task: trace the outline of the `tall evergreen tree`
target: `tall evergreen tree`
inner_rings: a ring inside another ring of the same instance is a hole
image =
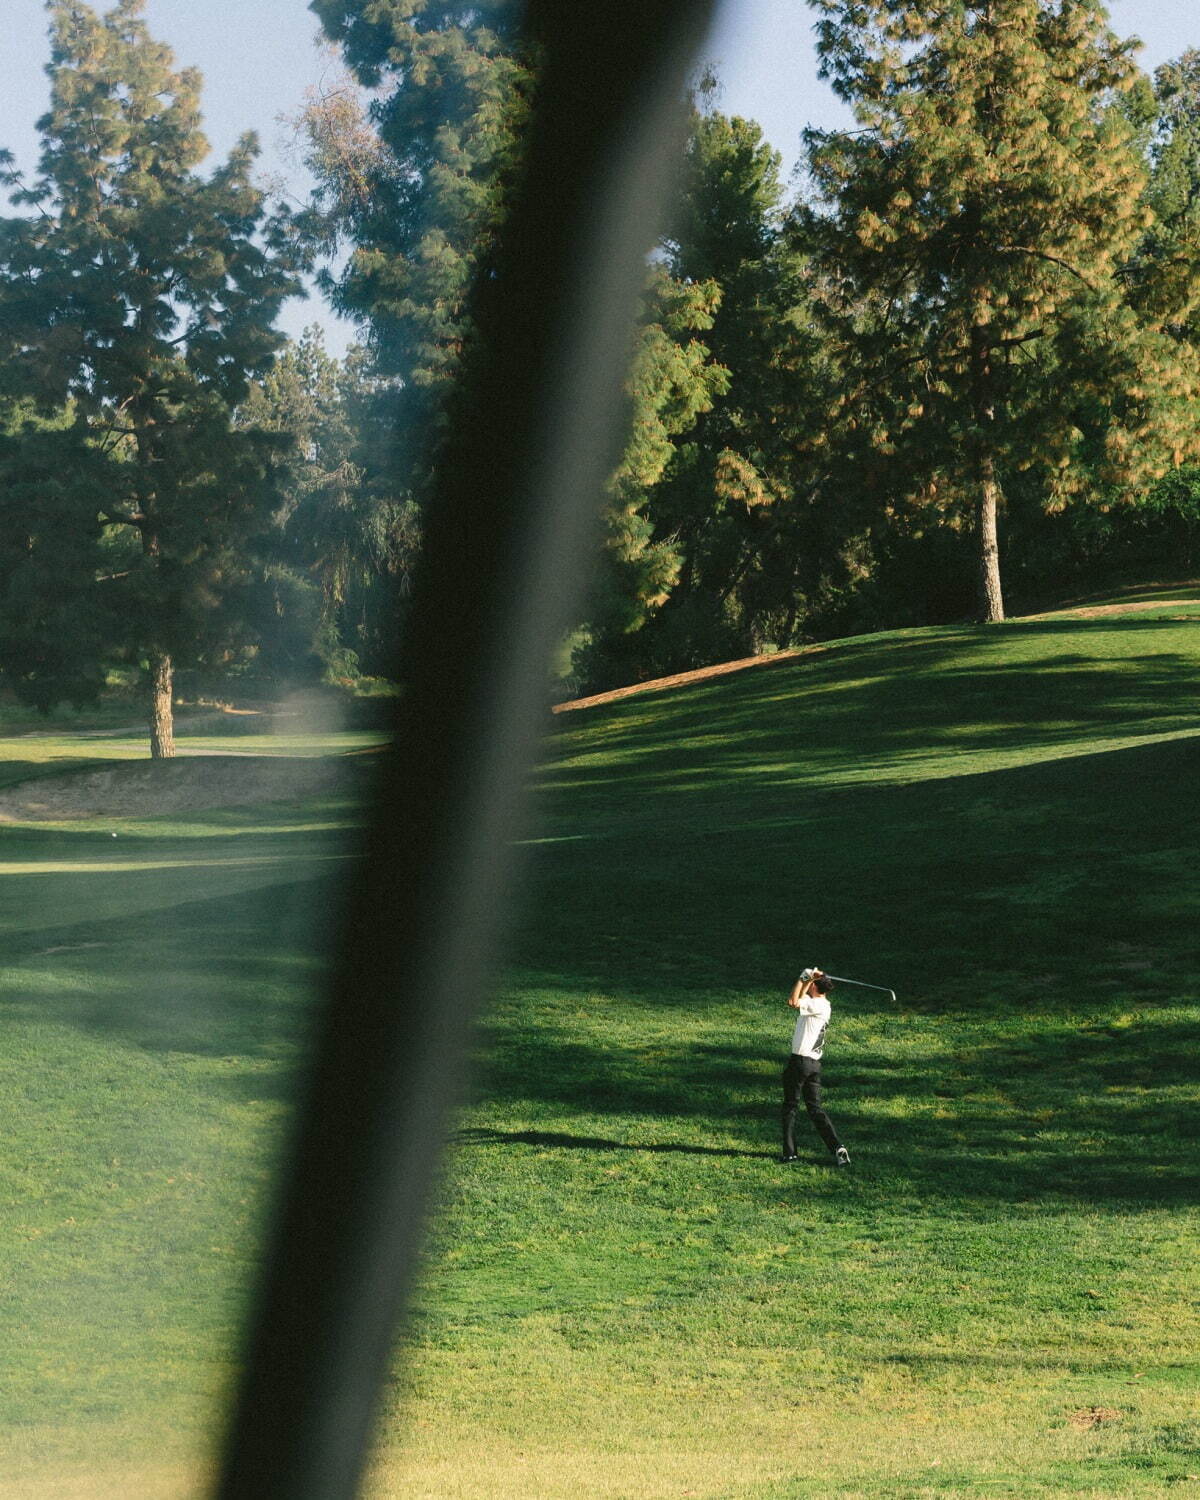
[[[78,0],[51,0],[51,108],[39,122],[42,144],[38,178],[27,188],[10,170],[4,176],[27,215],[0,221],[0,316],[11,341],[10,384],[44,407],[73,410],[75,445],[63,448],[64,464],[76,464],[74,494],[90,486],[91,507],[76,519],[85,530],[102,528],[126,565],[105,575],[106,644],[144,662],[150,692],[151,754],[173,755],[172,675],[178,662],[230,649],[240,628],[233,600],[244,591],[248,551],[271,524],[277,439],[233,422],[253,375],[266,371],[282,338],[273,327],[280,303],[299,290],[281,226],[269,220],[263,193],[251,181],[257,143],[248,134],[208,177],[196,171],[208,148],[199,121],[200,77],[194,70],[175,71],[170,51],[151,37],[141,17],[145,0],[121,0],[103,17]],[[55,691],[47,679],[35,690],[44,698]]]
[[[386,529],[384,567],[396,587],[390,591],[357,575],[349,580],[363,666],[378,672],[395,660],[397,626],[402,624],[408,574],[419,551],[422,515],[445,434],[447,400],[453,384],[469,376],[473,328],[470,292],[489,264],[521,146],[521,130],[535,76],[532,60],[523,55],[518,8],[511,0],[384,0],[311,0],[327,36],[350,71],[311,99],[300,121],[317,187],[305,223],[312,240],[329,252],[348,247],[349,254],[320,278],[336,307],[363,329],[363,349],[354,366],[355,425],[366,446],[359,459],[371,497],[365,508]],[[395,606],[387,616],[378,607],[385,598]]]
[[[96,493],[104,477],[104,460],[70,406],[49,415],[39,413],[33,404],[0,396],[0,662],[7,682],[20,697],[46,711],[62,700],[88,704],[98,696],[106,680],[103,644],[108,632],[111,585],[101,570],[101,526],[97,516]]]
[[[693,635],[693,650],[754,650],[767,638],[789,640],[800,610],[800,588],[812,584],[826,454],[824,417],[829,397],[822,345],[809,310],[805,260],[784,232],[784,195],[777,153],[768,146],[757,123],[721,113],[706,80],[698,92],[666,259],[673,276],[687,283],[707,277],[720,291],[712,329],[702,336],[713,360],[729,372],[728,388],[698,420],[674,460],[652,506],[658,527],[680,534],[686,554],[679,585],[661,619],[664,629]]]
[[[650,512],[651,499],[676,451],[676,441],[728,386],[728,372],[711,360],[702,332],[711,328],[719,292],[711,282],[681,284],[660,269],[653,272],[626,386],[632,435],[609,485],[603,520],[603,547],[586,623],[577,633],[571,666],[581,686],[597,691],[640,676],[637,646],[629,647],[634,636],[669,598],[678,581],[685,558],[679,535],[657,528]]]
[[[752,623],[741,603],[747,576],[756,573],[768,534],[778,522],[788,488],[781,448],[790,446],[777,419],[782,411],[778,381],[793,328],[791,303],[800,292],[779,233],[783,192],[777,156],[753,122],[720,114],[705,88],[694,107],[666,260],[673,275],[686,284],[710,281],[720,292],[710,330],[701,335],[713,359],[729,373],[726,387],[687,435],[650,507],[658,530],[678,536],[682,559],[680,579],[656,625],[675,637],[685,656],[678,665],[692,665],[693,652],[727,654],[749,647]],[[796,410],[789,390],[786,407]]]
[[[512,180],[520,165],[523,124],[537,83],[536,55],[526,49],[513,0],[467,4],[460,0],[314,0],[313,6],[362,88],[374,91],[366,103],[340,85],[312,103],[306,116],[310,161],[320,184],[311,223],[331,244],[342,235],[355,247],[333,293],[341,309],[366,324],[375,378],[395,415],[394,492],[409,520],[423,502],[437,450],[446,393],[452,380],[470,379],[470,350],[477,331],[472,324],[471,288],[487,271]],[[673,282],[659,267],[649,276],[644,323],[630,356],[630,444],[611,484],[605,516],[603,560],[587,639],[614,639],[638,625],[668,594],[680,570],[673,539],[656,535],[644,503],[673,452],[673,440],[686,430],[726,381],[695,333],[711,323],[715,297],[709,284]]]
[[[1132,298],[1126,272],[1152,217],[1141,201],[1147,178],[1128,123],[1111,101],[1137,79],[1131,43],[1118,42],[1096,0],[817,0],[822,71],[857,114],[858,130],[808,133],[808,160],[816,205],[803,224],[820,269],[821,306],[857,377],[846,390],[842,416],[856,440],[886,462],[888,481],[900,496],[918,494],[968,510],[976,539],[981,618],[1003,619],[997,520],[1006,477],[1035,470],[1052,503],[1089,478],[1116,483],[1164,472],[1189,451],[1195,372],[1166,327],[1167,311]]]
[[[1195,345],[1200,343],[1200,50],[1193,49],[1156,70],[1152,89],[1147,82],[1130,116],[1144,120],[1148,135],[1147,150],[1150,172],[1144,200],[1154,217],[1129,271],[1134,299],[1151,315],[1160,315],[1176,337]]]
[[[340,362],[326,351],[320,329],[313,327],[285,348],[266,377],[255,385],[238,416],[247,426],[285,434],[291,442],[281,481],[277,544],[281,562],[312,582],[321,594],[319,648],[329,671],[351,676],[362,666],[377,672],[394,647],[395,615],[415,553],[415,507],[394,499],[388,434],[377,429],[383,407],[370,376],[366,351],[358,345]]]
[[[304,120],[317,190],[308,226],[328,246],[347,240],[352,250],[338,276],[325,279],[336,306],[367,329],[376,379],[389,383],[384,393],[397,434],[394,470],[409,499],[423,501],[449,383],[461,377],[464,348],[471,334],[469,301],[472,286],[493,252],[535,79],[534,62],[522,54],[518,7],[508,0],[312,0],[311,6],[360,86],[371,92],[368,103],[344,82],[309,104]]]

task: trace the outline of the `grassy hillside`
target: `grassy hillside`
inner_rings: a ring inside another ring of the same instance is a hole
[[[805,658],[560,717],[546,771],[540,840],[530,848],[530,899],[473,1114],[461,1134],[419,1332],[416,1434],[387,1494],[705,1495],[1156,1494],[1200,1471],[1196,1158],[1197,1006],[1197,635],[1194,625],[1135,616],[896,634],[843,643]],[[778,1073],[791,1031],[783,994],[805,962],[896,987],[901,1011],[863,990],[837,994],[826,1064],[828,1104],[854,1155],[850,1173],[834,1175],[814,1147],[799,1170],[774,1163]]]
[[[522,914],[482,1045],[475,1097],[453,1152],[407,1365],[385,1401],[374,1495],[704,1497],[1043,1495],[1140,1496],[1200,1492],[1200,1287],[1195,1124],[1198,1098],[1197,625],[1164,611],[863,637],[788,661],[558,717],[543,773],[539,824],[526,850]],[[230,1368],[266,1168],[289,1099],[320,947],[310,914],[323,907],[353,809],[333,801],[123,825],[116,846],[96,824],[0,830],[8,866],[0,1098],[5,1430],[14,1435],[0,1496],[198,1495],[196,1455]],[[854,1157],[848,1173],[830,1171],[815,1140],[795,1167],[775,1162],[778,1078],[791,1029],[784,992],[807,962],[896,987],[899,1008],[865,991],[838,991],[826,1057],[827,1103]],[[92,1453],[88,1478],[51,1480]]]

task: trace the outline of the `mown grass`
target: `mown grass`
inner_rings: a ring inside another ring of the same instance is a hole
[[[557,719],[508,967],[483,1039],[474,1099],[454,1143],[410,1346],[383,1409],[373,1494],[445,1496],[1143,1496],[1200,1491],[1196,1126],[1197,974],[1197,627],[1135,616],[866,637],[746,673]],[[333,804],[130,826],[129,868],[32,874],[34,866],[114,858],[88,830],[3,830],[32,873],[7,883],[0,1154],[5,1426],[14,1440],[0,1495],[200,1494],[200,1467],[232,1364],[272,1152],[292,1094],[321,947],[319,924],[351,809]],[[897,1011],[863,990],[838,992],[827,1054],[827,1102],[854,1155],[849,1173],[832,1173],[813,1146],[794,1168],[774,1162],[778,1077],[791,1027],[783,996],[800,965],[809,961],[897,988]]]
[[[724,679],[559,718],[511,979],[492,1017],[478,1098],[458,1142],[415,1338],[419,1354],[389,1413],[412,1412],[408,1445],[380,1460],[379,1495],[722,1496],[1158,1494],[1200,1484],[1197,1228],[1197,1045],[1196,688],[1200,643],[1193,626],[1122,618],[876,636]],[[849,1174],[832,1174],[814,1145],[799,1169],[774,1162],[778,1075],[791,1027],[782,997],[799,967],[809,961],[898,989],[899,1013],[864,990],[840,992],[827,1054],[828,1101],[855,1158]]]
[[[357,809],[331,796],[305,804],[0,827],[0,1022],[5,1040],[0,1052],[0,1495],[138,1496],[197,1494],[232,1374],[276,1147],[292,1096],[340,869],[344,868]],[[98,742],[53,732],[5,740],[0,781],[94,762]],[[334,734],[321,743],[306,736],[276,739],[273,753],[341,752],[345,739]],[[143,756],[140,735],[105,737],[103,761]]]

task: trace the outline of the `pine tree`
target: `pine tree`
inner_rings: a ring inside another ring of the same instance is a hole
[[[1190,419],[1196,372],[1168,331],[1168,309],[1138,305],[1126,274],[1152,218],[1142,199],[1147,177],[1128,121],[1113,100],[1138,79],[1131,43],[1117,41],[1097,0],[817,0],[822,71],[857,114],[858,130],[808,133],[808,160],[816,205],[803,224],[821,272],[821,306],[852,370],[841,411],[848,431],[886,463],[895,494],[924,497],[968,511],[976,540],[981,618],[1003,619],[997,520],[1006,478],[1035,470],[1052,504],[1095,479],[1117,485],[1163,473],[1196,442]]]
[[[1194,345],[1200,342],[1200,51],[1191,50],[1156,70],[1152,88],[1147,81],[1130,113],[1135,123],[1144,123],[1147,135],[1146,152],[1150,171],[1144,201],[1154,217],[1129,271],[1134,301],[1150,316],[1160,316],[1175,335]]]
[[[800,611],[800,579],[812,566],[814,504],[825,460],[823,415],[828,406],[820,341],[808,310],[804,260],[783,233],[785,219],[779,158],[754,122],[719,112],[714,83],[706,78],[698,89],[665,263],[682,283],[710,280],[720,292],[711,330],[700,335],[712,361],[729,372],[727,385],[689,431],[650,505],[657,529],[679,537],[684,557],[680,581],[655,625],[675,641],[679,667],[758,648],[764,638],[790,638]]]
[[[402,630],[410,572],[419,553],[422,517],[446,432],[447,399],[457,382],[470,378],[470,348],[474,339],[471,290],[487,272],[520,152],[522,127],[536,70],[523,51],[517,8],[507,0],[313,0],[312,7],[348,70],[310,98],[299,123],[317,188],[302,222],[312,242],[327,254],[350,250],[318,278],[335,306],[363,330],[361,351],[354,360],[351,402],[362,450],[356,454],[365,487],[359,506],[377,545],[374,578],[348,574],[344,618],[353,617],[360,664],[377,673],[395,669],[397,632]]]
[[[630,660],[629,640],[670,597],[684,561],[679,535],[657,529],[650,513],[651,498],[676,450],[675,442],[728,386],[728,372],[712,361],[701,335],[711,327],[720,293],[711,282],[681,284],[659,268],[652,275],[627,383],[630,440],[609,485],[603,520],[603,548],[587,619],[574,644],[572,668],[582,686],[597,691],[640,675]]]
[[[104,479],[104,461],[70,406],[49,415],[40,414],[32,403],[0,397],[0,661],[8,684],[21,698],[45,711],[64,699],[81,706],[96,701],[106,682],[103,643],[108,633],[110,588],[101,567],[101,528],[96,512],[97,487]]]
[[[109,555],[123,556],[123,568],[99,569],[110,648],[143,662],[150,690],[151,753],[157,758],[173,755],[173,680],[176,663],[229,652],[242,626],[234,601],[245,593],[247,553],[270,526],[278,439],[233,422],[253,376],[266,371],[282,338],[272,327],[281,302],[299,290],[281,225],[268,220],[264,196],[251,179],[257,144],[248,134],[208,177],[196,170],[208,150],[199,122],[200,76],[192,69],[175,72],[170,51],[151,37],[141,18],[144,0],[121,0],[103,17],[78,0],[52,0],[50,109],[39,122],[42,144],[38,178],[27,188],[10,170],[4,176],[27,215],[0,221],[0,316],[10,340],[9,384],[48,410],[71,406],[76,442],[63,448],[63,483],[91,489],[91,511],[62,521],[63,535],[43,530],[41,547],[71,549],[81,532],[101,530]],[[56,691],[49,676],[36,690],[44,699]]]
[[[280,483],[282,502],[276,516],[280,562],[311,582],[320,592],[319,650],[332,674],[354,676],[363,664],[377,670],[394,646],[396,614],[415,553],[413,506],[393,499],[389,433],[375,422],[383,408],[369,375],[367,350],[356,345],[342,362],[327,353],[319,327],[312,327],[287,347],[241,408],[240,420],[248,426],[287,435],[290,451]]]
[[[407,521],[419,514],[436,460],[450,383],[470,379],[475,326],[470,291],[488,271],[508,196],[521,161],[522,129],[537,82],[536,56],[523,39],[511,0],[383,0],[314,0],[314,8],[369,100],[341,83],[311,103],[305,118],[311,165],[320,184],[310,224],[327,245],[347,238],[355,248],[333,292],[340,308],[368,326],[373,376],[394,419],[393,492]],[[649,278],[643,323],[630,356],[630,443],[608,490],[600,580],[586,637],[609,642],[636,628],[667,596],[680,572],[673,539],[656,535],[645,502],[674,451],[674,439],[689,428],[726,380],[695,333],[711,324],[715,297],[708,283],[675,284],[659,268]]]
[[[469,301],[472,286],[493,252],[514,170],[519,162],[522,128],[535,78],[534,62],[523,55],[517,10],[508,0],[313,0],[312,7],[360,86],[371,92],[367,103],[348,80],[310,102],[303,120],[309,144],[308,161],[319,183],[308,227],[328,245],[347,240],[353,248],[339,277],[325,279],[338,309],[369,329],[375,378],[390,382],[385,395],[399,436],[398,475],[410,499],[422,502],[429,477],[430,442],[439,434],[449,384],[461,377],[463,350],[471,334]]]

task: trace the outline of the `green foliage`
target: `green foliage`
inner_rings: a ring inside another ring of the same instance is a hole
[[[627,382],[631,439],[606,497],[598,586],[566,653],[569,684],[592,691],[842,631],[955,619],[969,613],[973,555],[989,615],[1002,613],[998,558],[1027,602],[1092,588],[1134,566],[1176,573],[1193,567],[1200,239],[1200,63],[1193,51],[1144,78],[1094,0],[1005,0],[945,6],[902,0],[819,0],[825,72],[858,113],[858,130],[810,134],[808,201],[789,210],[774,153],[753,122],[723,115],[712,78],[699,83],[669,231],[655,254]],[[302,119],[318,191],[299,221],[271,212],[253,180],[253,138],[206,176],[197,73],[176,68],[128,0],[101,16],[77,0],[54,0],[51,98],[37,178],[26,185],[0,160],[20,213],[0,226],[0,667],[30,704],[92,700],[110,672],[180,667],[194,686],[389,673],[453,383],[471,379],[472,287],[488,276],[537,86],[538,58],[509,0],[316,0],[313,8],[350,69],[311,97]],[[339,365],[311,334],[286,350],[272,323],[302,258],[349,247],[349,259],[324,282],[365,341]],[[999,506],[1007,507],[1003,544],[991,541]]]
[[[15,203],[33,212],[0,221],[0,309],[9,344],[7,388],[51,412],[71,406],[76,443],[62,446],[63,483],[79,501],[75,511],[48,519],[41,546],[76,552],[104,528],[127,536],[126,566],[88,586],[85,567],[63,567],[57,586],[71,618],[99,617],[101,610],[78,596],[103,589],[104,635],[71,638],[80,659],[111,652],[168,664],[225,661],[245,640],[237,600],[246,590],[254,544],[269,528],[279,442],[232,420],[254,377],[266,372],[282,338],[272,328],[280,303],[299,289],[282,222],[268,217],[263,193],[250,178],[257,147],[250,135],[207,177],[195,170],[208,148],[199,126],[199,74],[174,70],[170,51],[151,37],[141,18],[143,0],[123,0],[102,17],[77,0],[56,0],[51,6],[51,104],[41,122],[40,174],[29,187],[7,172]],[[46,656],[37,683],[18,670],[16,685],[46,701],[76,690]],[[3,506],[22,503],[19,493],[5,491]]]
[[[1200,468],[1185,465],[1170,472],[1144,492],[1131,496],[1112,494],[1100,501],[1090,497],[1047,513],[1036,494],[1017,495],[1010,508],[1007,568],[1027,606],[1045,607],[1058,600],[1125,584],[1132,577],[1190,578],[1200,571]]]
[[[658,590],[625,587],[626,612],[597,612],[588,648],[576,655],[575,669],[583,686],[599,689],[752,651],[773,635],[789,639],[797,619],[800,582],[815,567],[813,489],[826,455],[821,416],[828,404],[818,336],[807,313],[802,261],[781,235],[783,217],[779,159],[754,123],[718,112],[707,84],[698,93],[662,265],[676,284],[710,300],[708,314],[695,328],[691,346],[698,374],[710,365],[706,400],[679,426],[671,454],[637,496],[627,524],[640,528],[645,548],[665,561]]]
[[[676,537],[659,535],[648,511],[650,497],[675,453],[674,438],[690,429],[698,417],[728,385],[728,371],[712,362],[708,348],[695,335],[712,326],[720,292],[713,284],[676,282],[660,270],[653,275],[626,390],[630,408],[630,438],[621,462],[611,480],[605,514],[605,545],[591,612],[588,643],[577,655],[575,667],[589,684],[594,684],[609,643],[636,629],[670,596],[683,562]]]
[[[331,676],[354,677],[361,661],[378,669],[392,666],[403,586],[416,558],[414,503],[393,500],[392,435],[386,423],[387,408],[367,352],[359,345],[340,363],[326,352],[320,330],[314,327],[285,349],[239,410],[239,422],[249,428],[279,433],[289,440],[273,547],[280,563],[310,582],[320,597],[317,648]]]
[[[85,426],[69,406],[52,417],[39,416],[31,402],[0,401],[0,616],[4,635],[0,653],[5,679],[25,701],[45,710],[61,699],[80,705],[94,702],[105,685],[102,642],[111,629],[112,576],[101,573],[101,587],[96,584],[101,531],[95,500],[106,467]]]
[[[658,526],[679,535],[684,558],[683,578],[660,622],[666,633],[678,622],[672,616],[705,614],[723,622],[745,651],[756,648],[769,630],[764,623],[773,611],[794,614],[796,593],[809,557],[802,494],[812,486],[821,441],[819,420],[828,397],[820,388],[820,351],[808,311],[803,261],[781,234],[784,205],[778,158],[755,123],[721,113],[703,87],[698,95],[667,255],[672,274],[685,282],[708,275],[721,291],[716,316],[706,342],[715,361],[730,372],[727,388],[695,425],[654,502]]]
[[[1137,116],[1148,136],[1146,150],[1151,171],[1145,197],[1154,219],[1129,270],[1134,297],[1151,315],[1160,318],[1175,336],[1196,345],[1200,294],[1200,52],[1191,50],[1156,71],[1153,89],[1146,88]]]
[[[325,278],[338,309],[369,329],[375,377],[387,382],[386,399],[406,450],[393,456],[401,494],[422,501],[428,481],[429,446],[438,436],[448,384],[460,374],[462,351],[471,331],[468,301],[474,279],[493,251],[508,188],[519,156],[519,137],[533,80],[533,64],[519,53],[515,8],[505,0],[468,5],[459,0],[314,0],[312,8],[360,84],[373,92],[365,105],[350,85],[311,101],[305,116],[311,166],[319,183],[310,228],[329,245],[347,239],[354,247],[339,279]]]
[[[399,504],[404,546],[409,551],[444,432],[445,399],[453,381],[469,381],[473,323],[471,288],[488,270],[511,185],[520,166],[522,130],[537,83],[537,59],[517,27],[516,7],[497,0],[482,6],[450,0],[401,0],[382,6],[355,0],[317,0],[313,7],[370,100],[340,86],[311,101],[306,117],[310,162],[320,183],[311,225],[330,244],[345,236],[356,246],[333,294],[340,308],[369,327],[369,374],[397,435],[381,484]],[[631,441],[612,480],[605,512],[601,574],[579,658],[590,677],[599,658],[667,599],[680,573],[680,550],[649,513],[648,497],[667,469],[678,439],[728,384],[698,332],[712,326],[719,296],[702,276],[671,280],[660,266],[652,271],[628,380]]]
[[[1022,472],[1033,471],[1053,504],[1091,485],[1133,485],[1160,476],[1195,449],[1196,370],[1167,325],[1188,311],[1163,280],[1156,281],[1157,303],[1126,274],[1155,215],[1143,200],[1147,177],[1126,112],[1113,107],[1114,94],[1137,81],[1129,45],[1116,41],[1096,0],[995,0],[987,5],[924,6],[892,0],[818,0],[824,73],[855,110],[859,131],[809,133],[809,164],[816,204],[801,221],[822,275],[820,306],[842,350],[848,377],[842,416],[864,463],[886,458],[890,498],[974,507],[986,611],[1002,612],[994,550],[995,509],[1002,492]]]

